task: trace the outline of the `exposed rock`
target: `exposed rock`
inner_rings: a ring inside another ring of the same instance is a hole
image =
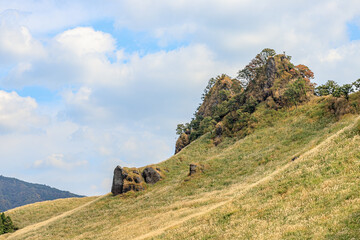
[[[125,171],[119,166],[117,166],[114,171],[113,181],[112,186],[111,192],[115,195],[121,194],[123,193],[124,181],[128,175],[129,174]]]
[[[189,166],[189,172],[188,176],[192,176],[198,173],[203,171],[204,169],[204,165],[197,163],[191,163]]]
[[[299,156],[296,156],[292,158],[291,161],[295,161],[298,157]]]
[[[220,104],[236,94],[240,89],[240,83],[237,79],[232,79],[228,76],[224,75],[222,75],[216,82],[213,87],[209,90],[209,92],[205,97],[203,102],[200,106],[198,110],[197,114],[203,116],[203,117],[212,116],[213,114],[213,109],[219,104]],[[224,95],[223,93],[228,93]]]
[[[142,185],[131,183],[125,183],[123,189],[123,193],[125,193],[132,190],[133,191],[140,191],[144,190],[144,187]]]
[[[154,169],[152,167],[148,167],[144,169],[142,173],[142,177],[144,178],[145,182],[149,184],[153,184],[157,182],[161,179],[161,175]]]
[[[266,76],[268,80],[267,83],[268,83],[266,87],[270,88],[272,84],[273,83],[275,78],[276,68],[275,59],[272,57],[270,57],[267,62],[266,67]]]
[[[189,176],[194,175],[197,171],[197,165],[194,164],[190,164],[189,172]]]
[[[139,171],[131,169],[126,168],[122,168],[119,166],[117,166],[114,171],[113,183],[111,192],[115,195],[121,194],[125,193],[129,191],[140,191],[145,189],[143,182],[139,173]]]
[[[218,122],[215,127],[215,131],[216,137],[221,137],[223,132],[223,126],[222,122]]]
[[[176,142],[175,150],[175,154],[179,152],[190,143],[189,135],[185,133],[182,133],[179,137],[177,141]]]
[[[134,179],[135,183],[141,183],[142,182],[140,177],[137,177],[137,175]]]

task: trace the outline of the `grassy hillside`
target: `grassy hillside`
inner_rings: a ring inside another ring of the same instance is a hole
[[[78,199],[68,200],[72,207],[61,209],[62,202],[44,202],[40,209],[49,209],[38,214],[31,215],[37,205],[30,205],[23,208],[23,213],[33,217],[30,223],[27,217],[16,217],[9,212],[15,223],[22,228],[14,233],[2,237],[9,239],[250,239],[348,239],[359,237],[360,221],[359,193],[360,183],[360,125],[357,114],[347,114],[340,117],[328,110],[331,97],[314,97],[309,103],[297,107],[272,110],[260,104],[254,114],[258,120],[252,127],[252,133],[242,139],[225,138],[216,148],[209,133],[197,139],[174,156],[158,165],[169,170],[165,179],[153,185],[148,185],[146,192],[130,192],[116,197],[107,195],[89,202],[69,212],[67,211],[81,204]],[[190,162],[204,165],[204,171],[193,176],[188,176]],[[358,94],[352,94],[352,99],[358,99]],[[298,157],[295,161],[291,161],[294,157]]]
[[[6,212],[6,215],[10,216],[12,220],[16,223],[16,227],[23,228],[29,225],[46,220],[65,212],[69,211],[82,205],[97,198],[98,197],[83,197],[81,198],[72,198],[60,199],[49,201],[45,201],[27,205],[12,209]]]
[[[41,201],[52,200],[61,198],[82,197],[67,191],[62,191],[45,185],[39,184],[30,183],[14,178],[0,176],[0,212],[6,211],[6,210],[24,205]]]

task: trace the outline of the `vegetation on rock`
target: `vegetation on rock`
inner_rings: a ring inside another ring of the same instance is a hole
[[[154,184],[164,178],[164,170],[159,167],[155,166],[147,166],[141,169],[135,168],[130,168],[118,166],[114,169],[113,181],[111,191],[114,196],[125,193],[131,191],[141,191],[146,189],[146,184]]]
[[[292,106],[296,106],[309,100],[314,94],[314,85],[310,81],[314,76],[313,72],[306,66],[302,64],[295,66],[291,62],[291,57],[284,54],[276,54],[274,50],[267,48],[262,51],[243,69],[238,72],[237,78],[233,79],[224,74],[215,78],[210,79],[202,97],[203,101],[195,113],[193,118],[189,123],[183,124],[179,124],[176,131],[179,137],[176,143],[175,153],[177,153],[186,146],[196,139],[206,133],[211,132],[215,145],[219,144],[222,140],[222,136],[230,136],[243,137],[252,132],[254,126],[258,120],[253,114],[260,103],[265,102],[268,109],[275,109],[288,108]]]

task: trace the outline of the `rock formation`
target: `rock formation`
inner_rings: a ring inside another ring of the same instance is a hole
[[[135,168],[122,168],[119,166],[117,166],[114,171],[113,182],[111,191],[113,195],[117,195],[125,193],[129,191],[140,191],[145,190],[145,185],[144,180],[148,184],[153,184],[157,182],[161,179],[163,174],[159,174],[162,172],[161,168],[157,167],[155,169],[152,167],[146,167],[141,174],[139,170]]]
[[[151,167],[146,167],[142,173],[142,177],[144,178],[145,182],[149,184],[153,184],[157,182],[161,179],[161,175],[158,172],[158,171]]]
[[[203,101],[194,114],[194,118],[188,123],[178,125],[177,132],[180,135],[176,143],[175,150],[175,154],[189,144],[205,134],[209,134],[212,139],[215,146],[221,143],[222,139],[228,137],[235,137],[242,138],[251,133],[258,122],[254,113],[257,107],[265,105],[269,109],[278,109],[289,107],[296,106],[310,100],[314,95],[314,84],[310,81],[314,76],[313,72],[306,66],[301,64],[296,66],[290,61],[291,57],[284,54],[278,54],[272,49],[266,48],[254,57],[246,67],[239,71],[237,77],[233,79],[224,74],[215,78],[210,79],[202,97]]]
[[[123,193],[124,179],[128,176],[127,172],[123,170],[120,166],[117,166],[114,171],[113,181],[112,186],[111,192],[115,195],[121,194]]]
[[[189,135],[185,133],[182,133],[176,142],[175,150],[175,154],[179,152],[190,143]]]
[[[189,171],[189,176],[194,175],[197,171],[197,165],[193,164],[190,164]]]
[[[197,163],[191,163],[189,166],[189,172],[188,176],[192,176],[200,172],[203,172],[204,168],[204,165]]]

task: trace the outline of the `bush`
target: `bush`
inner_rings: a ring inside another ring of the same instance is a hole
[[[9,216],[5,216],[5,215],[3,212],[0,217],[0,234],[6,234],[4,233],[14,232],[15,230],[15,228],[11,219]]]

